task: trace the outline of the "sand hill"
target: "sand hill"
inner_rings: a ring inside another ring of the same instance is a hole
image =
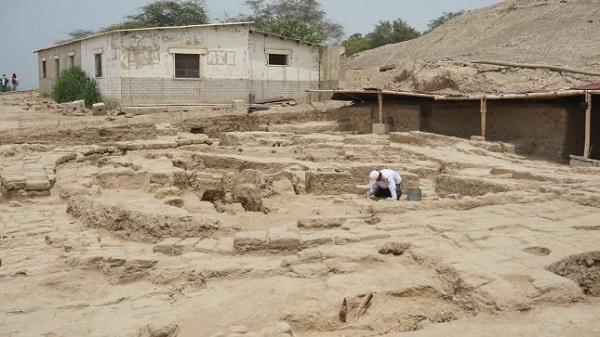
[[[554,88],[569,87],[583,82],[600,81],[600,76],[592,76],[576,73],[484,65],[471,63],[478,61],[494,61],[527,64],[541,64],[564,67],[600,74],[600,36],[597,32],[600,27],[600,0],[510,0],[485,8],[472,11],[441,26],[432,32],[417,39],[401,43],[388,45],[361,53],[350,60],[344,86],[354,88],[368,86],[384,87],[388,89],[431,91],[492,92],[520,91],[536,88]],[[396,69],[383,73],[379,73],[379,66],[395,65]]]

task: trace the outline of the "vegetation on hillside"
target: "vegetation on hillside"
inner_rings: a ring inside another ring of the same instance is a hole
[[[464,10],[456,12],[445,12],[439,17],[430,21],[428,28],[425,32],[421,33],[407,23],[403,20],[399,18],[393,21],[380,21],[376,24],[371,32],[365,35],[358,33],[354,34],[349,37],[342,43],[346,50],[346,55],[350,56],[366,50],[376,48],[383,45],[402,42],[416,38],[431,31],[441,25],[454,18],[464,14]]]
[[[465,12],[464,10],[460,10],[462,11],[452,12],[445,12],[439,17],[430,21],[427,31],[425,33],[431,32],[431,31],[445,23],[454,18],[462,15],[466,13]]]

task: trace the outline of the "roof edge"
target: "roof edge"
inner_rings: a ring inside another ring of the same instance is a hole
[[[90,39],[101,36],[108,35],[115,33],[121,33],[141,31],[164,30],[181,29],[192,28],[215,27],[226,26],[247,25],[251,25],[255,23],[252,21],[245,21],[243,22],[219,23],[215,23],[196,25],[175,26],[159,27],[138,28],[130,29],[118,29],[94,34],[80,38],[71,40],[56,44],[43,48],[33,51],[36,53],[54,48],[60,47]]]
[[[312,46],[319,46],[321,45],[315,43],[309,42],[305,40],[289,37],[282,35],[265,31],[263,31],[255,29],[250,29],[250,32],[253,33],[258,34],[262,34],[279,38],[285,40],[289,40],[294,41]]]

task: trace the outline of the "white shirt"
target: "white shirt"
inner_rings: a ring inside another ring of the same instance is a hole
[[[382,181],[377,181],[371,184],[369,188],[371,193],[375,193],[375,186],[379,186],[381,188],[388,188],[391,193],[392,199],[397,199],[397,193],[396,186],[400,184],[402,180],[400,174],[390,169],[385,169],[380,171],[382,175]]]

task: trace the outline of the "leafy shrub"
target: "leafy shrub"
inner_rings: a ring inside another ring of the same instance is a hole
[[[86,75],[84,71],[77,67],[73,67],[60,73],[60,74],[54,85],[52,92],[52,96],[54,100],[60,103],[78,100],[84,100],[87,107],[91,107],[93,104],[101,101],[101,94],[97,82],[93,79]]]

